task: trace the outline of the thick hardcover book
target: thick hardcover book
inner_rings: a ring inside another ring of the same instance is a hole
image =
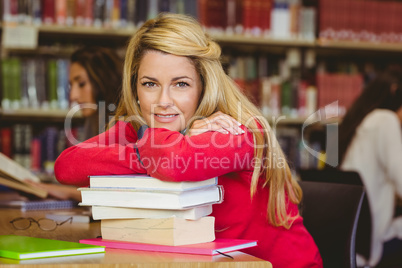
[[[217,185],[217,177],[202,181],[189,182],[191,181],[179,182],[172,182],[164,181],[145,175],[136,175],[116,175],[94,176],[89,176],[90,180],[90,188],[98,188],[96,187],[104,188],[134,188],[138,189],[171,190],[178,190],[178,191],[195,189],[209,186],[213,185]]]
[[[9,235],[0,235],[0,257],[15,259],[28,259],[63,256],[96,253],[101,253],[105,251],[105,246],[97,246],[80,243],[57,240],[39,238],[23,236]]]
[[[188,220],[174,217],[155,219],[117,219],[101,220],[101,235],[105,239],[141,243],[145,243],[163,245],[169,245],[174,246],[209,242],[215,240],[214,224],[216,218],[209,216],[194,220]]]
[[[157,209],[182,209],[190,207],[212,203],[217,203],[223,201],[223,191],[220,186],[216,186],[205,187],[193,190],[183,191],[171,191],[127,189],[94,188],[80,188],[82,200],[82,205],[95,206],[95,205],[104,206],[129,207]]]
[[[217,255],[217,254],[230,252],[252,247],[257,246],[257,240],[229,239],[216,239],[211,242],[194,244],[182,246],[169,246],[138,243],[110,240],[99,238],[93,239],[87,239],[81,240],[78,242],[87,244],[104,246],[108,248],[126,249],[148,251],[161,252],[180,253],[189,254],[212,255]]]
[[[142,218],[166,218],[175,216],[175,217],[187,219],[192,220],[196,220],[200,218],[212,214],[212,204],[207,204],[209,205],[197,206],[192,208],[179,210],[159,209],[153,209],[131,208],[118,207],[98,206],[92,206],[92,216],[94,220],[107,219],[119,219]]]

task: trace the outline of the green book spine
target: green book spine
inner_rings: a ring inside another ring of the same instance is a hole
[[[22,78],[21,73],[22,72],[21,63],[20,59],[16,58],[12,58],[10,61],[10,72],[11,84],[10,86],[11,90],[10,95],[11,93],[11,104],[12,108],[17,109],[21,107],[21,89],[22,91],[21,82]]]
[[[56,60],[51,59],[47,63],[47,78],[48,94],[48,98],[50,106],[50,108],[55,109],[56,109],[58,105],[57,90],[57,65]]]
[[[2,101],[1,105],[3,109],[10,109],[10,103],[11,99],[10,92],[11,94],[11,89],[10,80],[11,82],[10,73],[10,63],[9,59],[4,59],[1,61],[2,81]]]

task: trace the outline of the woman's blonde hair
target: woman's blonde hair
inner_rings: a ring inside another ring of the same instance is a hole
[[[205,34],[198,22],[191,17],[185,15],[171,14],[160,14],[157,18],[149,20],[134,34],[128,45],[125,60],[123,75],[123,90],[122,99],[117,109],[115,119],[128,118],[131,123],[137,131],[144,122],[141,116],[140,108],[136,100],[138,99],[136,87],[138,70],[142,58],[145,52],[152,50],[174,55],[188,57],[193,63],[201,78],[203,89],[199,104],[194,116],[194,120],[188,124],[189,127],[196,118],[207,117],[218,111],[228,115],[245,125],[248,129],[253,131],[254,141],[254,158],[263,161],[255,161],[255,166],[250,186],[251,198],[255,195],[258,187],[262,183],[263,187],[268,187],[270,191],[267,209],[267,217],[270,223],[276,226],[290,227],[293,219],[286,211],[288,202],[299,204],[302,194],[299,185],[292,177],[289,167],[274,135],[268,123],[256,106],[249,101],[229,76],[225,74],[220,61],[221,51],[220,47]],[[271,166],[274,159],[282,159],[281,166]],[[261,183],[260,175],[264,178]]]

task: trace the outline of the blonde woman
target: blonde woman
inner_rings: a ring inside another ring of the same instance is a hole
[[[212,214],[215,218],[216,238],[229,238],[258,239],[258,246],[244,251],[250,254],[268,260],[276,267],[322,267],[322,261],[315,243],[304,227],[297,207],[302,195],[300,188],[292,178],[286,161],[268,124],[259,111],[241,92],[230,78],[224,73],[220,61],[220,47],[208,37],[196,21],[184,15],[162,14],[155,19],[147,21],[135,34],[128,45],[124,67],[122,99],[117,109],[114,126],[104,133],[83,143],[64,151],[57,161],[55,168],[56,176],[61,183],[83,186],[88,185],[88,175],[144,173],[165,181],[198,181],[217,176],[225,192],[224,203],[214,206]]]

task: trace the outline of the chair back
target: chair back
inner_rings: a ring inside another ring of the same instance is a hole
[[[299,181],[300,185],[303,191],[303,197],[300,212],[304,220],[304,224],[306,228],[312,236],[317,245],[323,260],[324,268],[335,267],[339,267],[356,268],[356,253],[355,249],[356,233],[360,211],[365,194],[364,187],[360,185],[351,185],[338,183],[334,183],[311,181]]]
[[[352,171],[345,171],[338,169],[330,168],[319,170],[315,169],[299,170],[300,177],[302,181],[310,181],[325,182],[346,184],[355,185],[360,185],[364,186],[361,178],[358,172]],[[371,212],[366,194],[365,194],[359,217],[358,226],[356,236],[356,252],[358,253],[367,259],[369,259],[370,255],[371,243],[371,231],[372,225],[371,218]]]

